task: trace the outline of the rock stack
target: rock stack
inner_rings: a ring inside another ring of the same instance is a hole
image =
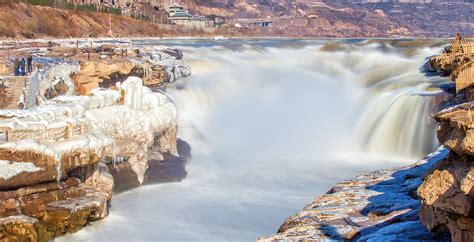
[[[437,134],[438,140],[451,152],[448,156],[434,166],[424,177],[423,183],[418,190],[418,194],[421,200],[420,215],[421,221],[430,231],[449,230],[453,241],[474,241],[474,235],[474,111],[474,105],[472,96],[474,83],[474,68],[472,64],[474,59],[474,49],[471,41],[463,40],[459,34],[451,46],[440,56],[431,59],[430,64],[434,70],[450,75],[451,80],[455,82],[457,95],[453,102],[461,103],[437,113],[434,117],[439,124]]]

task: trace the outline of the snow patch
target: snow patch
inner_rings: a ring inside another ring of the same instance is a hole
[[[42,170],[41,168],[35,166],[33,162],[15,162],[4,160],[0,160],[0,178],[6,180],[18,175],[19,174],[23,172],[36,172]]]

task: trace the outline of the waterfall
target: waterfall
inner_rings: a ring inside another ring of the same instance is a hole
[[[414,159],[421,158],[436,149],[438,145],[436,138],[436,123],[432,118],[433,114],[439,109],[438,97],[446,95],[439,86],[447,81],[437,77],[428,78],[420,67],[422,63],[418,58],[406,59],[399,63],[395,62],[389,69],[382,68],[364,75],[359,81],[365,85],[367,90],[358,109],[360,115],[355,129],[357,142],[361,150],[366,153],[377,156],[401,157]]]
[[[433,112],[434,100],[434,94],[430,94],[424,95],[410,92],[410,90],[384,93],[379,94],[368,103],[360,121],[358,129],[361,148],[370,153],[381,155],[387,155],[405,157],[421,157],[431,152],[436,148],[435,130],[435,122],[430,119]]]
[[[167,87],[166,91],[177,106],[180,118],[179,137],[188,142],[193,149],[193,161],[187,164],[188,177],[179,183],[146,186],[114,196],[110,217],[73,235],[60,239],[66,241],[71,239],[105,241],[128,240],[201,241],[252,241],[263,235],[273,234],[288,216],[298,211],[316,196],[324,193],[337,182],[362,173],[404,165],[424,156],[434,148],[434,124],[430,118],[442,92],[439,86],[447,80],[424,74],[421,69],[427,57],[441,51],[428,42],[412,47],[408,44],[396,45],[397,41],[359,41],[351,40],[337,41],[278,39],[239,39],[216,42],[208,40],[174,40],[136,41],[137,45],[166,45],[183,50],[185,59],[193,69],[193,74]]]

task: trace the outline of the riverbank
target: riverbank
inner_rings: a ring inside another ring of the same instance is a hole
[[[272,236],[258,239],[259,242],[273,241],[328,240],[344,240],[365,241],[370,240],[379,241],[386,240],[391,241],[395,240],[400,241],[414,240],[419,241],[449,241],[449,235],[445,233],[430,233],[422,224],[418,215],[420,203],[416,195],[417,189],[422,184],[422,176],[431,169],[434,165],[447,156],[449,150],[442,148],[427,157],[408,166],[391,170],[383,170],[364,174],[338,184],[326,193],[305,206],[302,211],[288,218],[280,227],[277,234]]]
[[[132,47],[128,45],[100,45],[82,41],[73,44],[59,41],[42,44],[22,44],[20,48],[7,45],[8,53],[2,51],[2,58],[7,60],[3,67],[0,81],[2,106],[0,112],[0,240],[13,240],[47,241],[56,237],[79,230],[91,222],[106,217],[114,193],[131,189],[146,184],[179,181],[186,176],[185,163],[190,157],[190,147],[183,141],[178,139],[178,112],[173,102],[162,92],[153,92],[151,88],[157,89],[192,73],[179,50],[162,47]],[[32,55],[32,71],[25,76],[14,75],[19,59]]]
[[[434,118],[439,124],[437,135],[439,142],[444,146],[426,158],[406,167],[393,170],[384,170],[365,174],[338,184],[326,194],[317,198],[300,212],[286,219],[275,235],[258,239],[257,241],[303,240],[353,240],[357,241],[376,240],[416,240],[469,241],[474,238],[474,219],[471,212],[473,199],[472,190],[473,155],[471,130],[473,119],[470,111],[472,104],[472,88],[474,84],[473,68],[474,50],[471,39],[463,39],[458,35],[451,44],[441,55],[430,58],[426,66],[427,69],[440,75],[448,75],[454,83],[453,97],[448,101],[450,107],[437,113]]]

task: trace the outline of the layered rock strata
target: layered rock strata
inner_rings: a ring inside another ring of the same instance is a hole
[[[455,83],[457,94],[453,101],[459,104],[441,111],[434,116],[439,125],[437,132],[438,141],[450,150],[450,155],[433,167],[430,172],[425,175],[423,183],[418,190],[418,194],[421,200],[420,217],[423,224],[431,231],[449,230],[452,241],[474,241],[474,194],[473,190],[474,184],[474,116],[471,110],[474,108],[474,84],[474,69],[473,64],[474,48],[471,40],[462,39],[458,34],[453,43],[442,55],[432,58],[431,62],[434,70],[450,75],[451,80]]]
[[[17,93],[8,89],[12,87],[10,80],[2,80],[2,85],[7,88],[7,98],[13,104],[6,106],[20,109],[5,109],[5,105],[0,106],[0,241],[46,241],[63,234],[76,231],[93,220],[104,218],[114,191],[122,191],[144,184],[160,182],[178,181],[186,176],[185,158],[178,156],[187,150],[187,146],[177,150],[178,114],[175,106],[165,94],[153,91],[148,87],[157,87],[191,74],[190,66],[185,62],[181,51],[162,47],[131,47],[129,43],[120,43],[114,46],[79,40],[73,42],[67,41],[32,43],[23,43],[21,48],[12,49],[10,55],[15,56],[33,55],[35,70],[22,82]],[[2,70],[6,75],[12,75],[13,63],[6,63],[9,68]]]
[[[429,229],[433,231],[445,230],[449,230],[453,241],[470,241],[474,240],[474,157],[474,120],[473,122],[474,114],[470,111],[474,107],[474,103],[464,103],[443,111],[435,115],[435,119],[440,123],[437,134],[440,142],[451,151],[448,157],[444,159],[433,167],[431,172],[426,175],[423,183],[418,190],[421,201],[420,215],[422,223]]]

